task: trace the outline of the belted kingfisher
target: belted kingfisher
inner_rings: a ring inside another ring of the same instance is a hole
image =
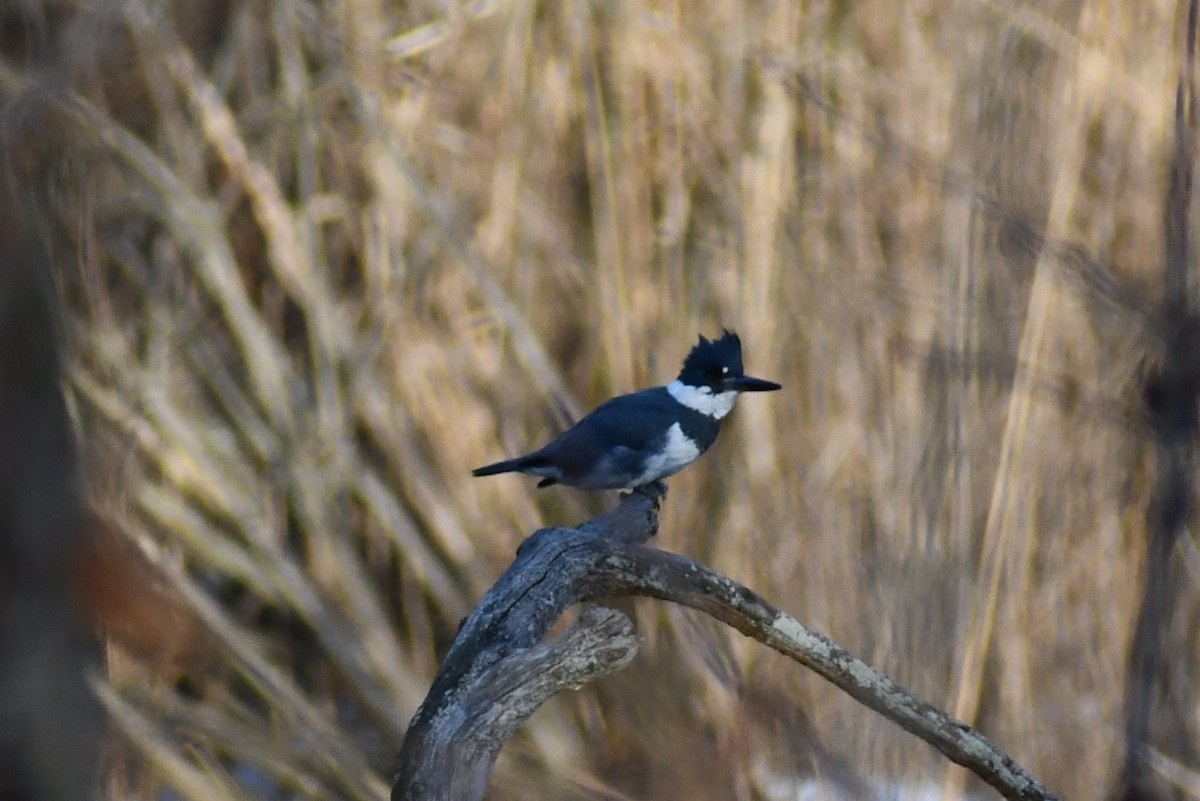
[[[744,375],[740,340],[737,334],[726,330],[720,338],[711,341],[702,336],[686,357],[677,380],[665,386],[648,389],[610,399],[545,446],[526,455],[473,469],[474,477],[515,471],[541,477],[538,488],[558,483],[588,490],[639,487],[672,475],[699,457],[717,439],[722,419],[732,410],[740,392],[771,391],[781,389],[781,384]]]

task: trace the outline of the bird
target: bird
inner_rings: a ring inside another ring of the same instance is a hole
[[[781,390],[779,383],[744,375],[741,342],[737,334],[725,329],[720,337],[710,340],[702,335],[686,357],[675,382],[615,397],[597,407],[564,433],[534,452],[473,469],[475,477],[514,472],[540,477],[538,488],[559,484],[586,490],[639,488],[675,474],[705,452],[717,438],[722,421],[731,412],[740,393]]]

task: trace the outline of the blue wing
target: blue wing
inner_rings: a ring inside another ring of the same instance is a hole
[[[646,454],[661,445],[669,428],[677,421],[678,405],[662,387],[613,398],[598,407],[573,427],[530,456],[531,460],[552,464],[557,470],[545,474],[553,480],[587,489],[597,489],[626,487],[642,473]]]

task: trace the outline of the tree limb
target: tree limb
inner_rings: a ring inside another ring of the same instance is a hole
[[[976,730],[917,698],[827,638],[810,630],[747,588],[690,559],[642,545],[657,531],[657,507],[666,488],[649,486],[626,497],[616,510],[574,529],[556,528],[537,531],[519,547],[516,560],[464,622],[424,702],[409,726],[391,801],[427,801],[482,798],[488,775],[502,745],[520,723],[559,688],[576,685],[627,664],[635,649],[628,630],[608,617],[603,625],[616,627],[618,643],[590,639],[576,651],[589,666],[572,670],[563,663],[568,636],[595,636],[596,612],[586,612],[574,629],[542,647],[537,642],[568,606],[604,597],[638,595],[653,597],[700,610],[809,667],[862,703],[938,749],[1011,799],[1053,799],[1045,788]]]

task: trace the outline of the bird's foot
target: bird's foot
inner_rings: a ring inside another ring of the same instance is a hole
[[[623,500],[635,494],[639,494],[644,495],[654,501],[657,506],[667,494],[668,489],[666,483],[661,478],[647,483],[634,487],[627,493],[622,493],[620,497]]]
[[[631,543],[642,543],[656,534],[658,526],[658,513],[661,507],[661,502],[667,492],[667,486],[662,480],[656,480],[633,488],[620,494],[620,502],[617,507],[580,527],[580,531],[593,531],[614,540]]]

